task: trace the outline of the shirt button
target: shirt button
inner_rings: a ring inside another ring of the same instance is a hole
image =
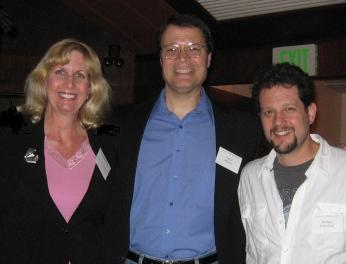
[[[70,233],[68,232],[70,231],[66,228],[63,228],[63,232],[66,234]]]
[[[166,233],[167,235],[171,232],[170,231],[169,229],[166,229]]]
[[[180,152],[181,150],[180,149],[176,149],[176,152]]]
[[[179,128],[182,129],[184,127],[181,125],[179,125]]]
[[[173,202],[170,202],[169,205],[172,206],[173,206]]]

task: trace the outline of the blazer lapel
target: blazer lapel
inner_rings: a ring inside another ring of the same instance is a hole
[[[131,138],[135,138],[135,142],[129,142],[130,144],[134,144],[135,148],[132,149],[134,149],[133,156],[132,156],[130,168],[134,169],[132,175],[135,175],[135,171],[137,166],[137,162],[141,143],[144,133],[145,128],[152,109],[154,104],[154,102],[150,102],[150,104],[147,104],[140,107],[139,108],[135,113],[132,124],[130,128],[130,133],[132,132]],[[131,129],[131,127],[133,128],[135,129]]]
[[[233,152],[231,148],[233,144],[232,139],[232,129],[230,129],[231,124],[228,123],[232,121],[228,118],[226,118],[226,115],[215,106],[213,106],[214,117],[215,123],[216,145],[216,154],[221,146],[229,151]],[[237,174],[217,164],[216,165],[216,192],[217,194],[224,189],[222,186],[238,185],[238,181]],[[229,190],[225,190],[227,193],[229,196]]]
[[[41,209],[52,219],[50,220],[57,222],[57,224],[64,220],[51,197],[49,192],[45,168],[44,145],[44,128],[43,121],[41,121],[37,124],[30,124],[28,129],[29,131],[24,140],[20,150],[19,157],[24,165],[20,167],[21,169],[20,173],[24,182],[28,188],[27,187],[28,192],[33,192],[29,194],[42,204]],[[29,163],[24,160],[24,155],[29,148],[33,148],[36,149],[36,153],[38,156],[38,161],[35,163]]]
[[[225,225],[224,223],[228,217],[231,212],[231,208],[233,201],[237,194],[237,188],[239,179],[239,175],[217,164],[216,163],[215,184],[214,208],[215,234],[217,237],[221,231],[221,227]],[[217,107],[218,106],[213,105],[213,110],[215,123],[216,145],[216,153],[218,153],[220,146],[232,152],[232,147],[234,143],[232,139],[233,133],[231,133],[235,130],[229,128],[233,125],[229,123],[232,121],[224,112]]]
[[[119,165],[117,171],[117,173],[120,177],[118,185],[128,191],[124,192],[125,197],[120,198],[125,201],[121,204],[122,208],[121,209],[123,214],[127,215],[132,202],[137,164],[137,161],[140,147],[146,124],[156,99],[147,103],[137,105],[125,110],[124,114],[121,114],[121,119],[123,124],[120,124],[119,149]],[[115,189],[114,192],[119,191]]]
[[[90,211],[97,207],[101,208],[106,202],[102,199],[107,199],[109,191],[106,188],[110,188],[108,183],[110,175],[105,180],[96,163],[95,165],[93,173],[87,190],[85,194],[80,203],[73,214],[69,222],[69,225],[73,225],[88,215]],[[89,143],[96,157],[101,148],[103,152],[112,169],[115,170],[112,165],[113,165],[112,158],[116,154],[116,150],[113,144],[108,140],[116,140],[115,137],[104,135],[95,135],[96,131],[91,128],[88,132]]]

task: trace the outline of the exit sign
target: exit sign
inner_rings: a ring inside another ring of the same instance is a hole
[[[282,47],[278,47],[273,49],[273,64],[287,62],[295,65],[301,68],[305,72],[311,76],[317,76],[317,45],[313,44],[308,44],[306,45],[302,45]]]

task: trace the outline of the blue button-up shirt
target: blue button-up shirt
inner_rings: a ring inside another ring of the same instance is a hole
[[[200,100],[196,108],[181,120],[173,113],[168,110],[165,102],[164,89],[155,104],[145,129],[140,148],[135,180],[135,184],[130,219],[130,248],[135,251],[159,258],[170,259],[178,259],[189,258],[202,255],[215,249],[214,228],[214,198],[216,143],[215,138],[215,129],[212,108],[210,102],[202,88]]]

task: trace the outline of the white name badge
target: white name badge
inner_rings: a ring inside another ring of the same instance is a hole
[[[241,164],[242,158],[231,152],[221,147],[219,147],[218,153],[215,162],[221,166],[235,173],[238,173],[239,169]]]
[[[100,148],[96,156],[96,163],[104,179],[106,180],[111,169],[111,168],[101,148]]]
[[[332,233],[339,233],[343,232],[343,215],[313,215],[312,218],[312,232],[313,234]]]

